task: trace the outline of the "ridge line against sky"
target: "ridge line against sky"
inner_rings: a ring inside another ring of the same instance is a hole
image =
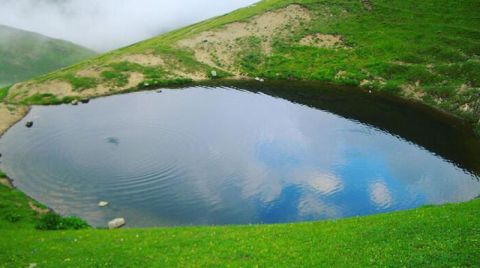
[[[227,13],[236,9],[258,2],[258,0],[241,0],[229,1],[207,0],[179,0],[175,1],[155,0],[0,0],[0,24],[38,33],[54,38],[63,39],[92,49],[98,52],[105,52],[135,43],[174,29]]]

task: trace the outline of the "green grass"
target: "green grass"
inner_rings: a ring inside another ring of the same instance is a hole
[[[54,231],[44,232],[31,229],[11,230],[0,230],[0,262],[7,267],[24,267],[31,263],[37,263],[42,267],[136,267],[141,266],[154,267],[177,266],[274,266],[278,267],[307,266],[340,267],[405,267],[471,267],[479,265],[480,232],[478,228],[480,201],[476,200],[465,204],[423,208],[415,210],[361,218],[309,223],[253,226],[199,227],[143,229],[129,229],[114,231],[101,230],[67,231]]]
[[[422,207],[414,210],[336,220],[290,224],[202,227],[189,227],[109,230],[88,229],[80,230],[62,230],[88,227],[78,218],[61,218],[52,214],[42,217],[30,209],[28,203],[35,202],[17,190],[0,185],[0,267],[27,267],[34,262],[40,267],[149,267],[259,266],[292,267],[302,266],[313,267],[478,267],[480,258],[480,199],[461,204]],[[41,231],[46,224],[55,231]],[[0,177],[6,176],[0,172]]]
[[[37,222],[36,218],[36,213],[30,209],[28,202],[33,202],[40,207],[43,207],[36,202],[30,199],[24,194],[17,190],[11,189],[5,186],[0,184],[0,230],[11,229],[17,230],[20,229],[32,229]],[[6,174],[0,170],[0,179],[6,179]]]
[[[179,49],[175,44],[180,40],[188,38],[203,31],[218,29],[231,22],[246,21],[253,16],[294,3],[302,5],[310,10],[315,17],[311,22],[303,23],[297,30],[280,33],[274,41],[271,54],[265,54],[260,48],[260,38],[252,36],[239,39],[236,44],[243,48],[236,56],[235,68],[241,73],[253,77],[284,80],[314,80],[357,86],[366,81],[366,87],[404,97],[416,99],[470,121],[476,128],[480,129],[480,30],[475,26],[480,25],[480,18],[477,13],[480,6],[477,0],[454,1],[376,0],[370,1],[373,8],[370,12],[363,6],[362,1],[350,0],[264,0],[253,6],[241,9],[226,15],[210,19],[100,56],[36,79],[39,82],[75,74],[79,70],[91,67],[111,67],[103,78],[117,85],[125,85],[124,72],[137,71],[148,75],[152,68],[133,64],[117,63],[118,67],[110,65],[112,60],[127,54],[151,53],[159,55],[165,60],[165,65],[155,78],[146,76],[146,80],[175,81],[184,77],[174,77],[172,70],[184,69],[188,73],[206,73],[209,78],[228,77],[232,74],[196,61],[192,51]],[[341,35],[347,48],[323,48],[302,46],[297,42],[304,36],[317,33]],[[213,69],[222,75],[215,77],[209,75]],[[414,92],[403,89],[417,84]],[[214,56],[213,61],[220,60]]]
[[[10,87],[11,86],[7,86],[7,87],[0,88],[0,102],[1,102],[7,97]]]
[[[111,81],[117,86],[123,86],[127,84],[128,84],[128,78],[125,74],[111,71],[103,71],[100,76],[106,80]]]
[[[76,90],[83,90],[100,82],[76,77],[76,72],[89,67],[106,68],[100,79],[119,85],[124,84],[126,73],[134,71],[144,74],[146,80],[134,89],[192,82],[188,77],[174,77],[172,70],[182,69],[192,73],[198,72],[209,74],[215,69],[221,78],[232,74],[196,61],[193,52],[175,48],[175,42],[206,30],[218,29],[231,22],[246,21],[253,16],[294,3],[302,4],[316,15],[316,19],[275,42],[268,56],[259,49],[258,39],[252,38],[238,40],[244,48],[237,56],[235,66],[244,74],[282,80],[318,80],[339,84],[358,85],[365,80],[370,81],[369,88],[408,98],[418,98],[401,88],[419,83],[417,90],[423,102],[470,120],[480,135],[480,31],[479,2],[475,0],[456,1],[372,0],[373,11],[369,11],[362,6],[362,1],[346,0],[264,0],[255,5],[172,32],[34,79],[38,82],[67,77]],[[35,263],[42,267],[90,267],[241,266],[269,266],[292,267],[299,266],[358,267],[480,267],[480,200],[476,199],[468,203],[425,207],[413,210],[365,217],[309,223],[249,226],[130,229],[111,231],[90,229],[78,231],[39,231],[34,228],[45,221],[28,208],[28,196],[0,185],[0,267],[20,267]],[[311,33],[340,34],[348,48],[331,49],[301,46],[296,42],[304,36]],[[167,67],[157,68],[123,62],[112,64],[111,60],[127,54],[146,53],[160,54]],[[72,98],[60,99],[50,94],[37,94],[22,100],[23,104],[47,104],[67,102]],[[8,89],[1,89],[0,96],[6,97]],[[471,110],[462,109],[467,104]],[[53,222],[63,222],[57,218]]]
[[[51,230],[83,229],[88,228],[88,225],[81,219],[74,217],[62,217],[52,212],[42,215],[32,209],[29,204],[32,204],[41,209],[46,209],[46,207],[32,199],[16,189],[12,189],[4,185],[0,184],[0,230],[21,230],[28,229]],[[0,170],[0,179],[7,179],[6,174]],[[2,263],[0,259],[0,268]]]
[[[70,96],[59,98],[55,95],[48,93],[37,93],[23,100],[20,104],[25,105],[56,105],[61,104],[68,103],[72,102],[75,98]]]
[[[34,33],[0,25],[0,85],[5,84],[10,84],[35,77],[72,64],[93,56],[95,52],[66,41],[53,39]]]
[[[297,266],[322,267],[478,267],[480,257],[480,199],[461,204],[454,204],[439,206],[429,206],[407,211],[337,220],[290,224],[202,227],[189,227],[109,230],[88,229],[80,230],[64,230],[89,228],[78,218],[62,218],[52,213],[42,216],[30,209],[29,201],[40,207],[44,207],[19,191],[0,185],[0,267],[28,267],[32,262],[42,267],[115,267],[228,266],[260,266],[293,267]],[[37,229],[52,229],[57,231],[43,231]],[[0,171],[0,179],[6,175]]]
[[[80,91],[91,88],[95,88],[97,84],[98,84],[97,79],[89,77],[79,77],[72,74],[67,74],[69,75],[65,75],[64,80],[68,81],[72,86],[74,91]]]

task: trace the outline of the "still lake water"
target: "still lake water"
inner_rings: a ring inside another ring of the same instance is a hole
[[[231,87],[197,87],[157,92],[142,92],[97,99],[78,106],[67,105],[46,107],[34,107],[25,119],[8,131],[0,141],[0,168],[13,178],[16,187],[62,214],[80,216],[95,226],[104,226],[111,218],[126,217],[128,227],[296,222],[363,215],[413,208],[426,204],[438,204],[470,200],[480,195],[480,184],[478,180],[480,145],[467,128],[425,109],[360,92],[353,93],[345,89],[315,89],[300,85],[295,88],[272,85],[254,90],[242,90]],[[103,200],[111,202],[107,208],[99,208],[97,204]],[[27,120],[35,121],[33,128],[27,129],[24,125]]]

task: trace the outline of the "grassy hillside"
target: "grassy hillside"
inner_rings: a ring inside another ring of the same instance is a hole
[[[62,40],[53,39],[34,33],[25,31],[6,26],[0,25],[0,85],[5,85],[10,84],[31,78],[78,62],[94,55],[93,51]]]
[[[387,91],[400,96],[424,102],[467,119],[480,130],[480,18],[477,11],[480,7],[480,2],[474,0],[454,1],[442,0],[438,1],[344,0],[265,0],[255,5],[172,32],[96,58],[13,87],[6,99],[10,103],[36,104],[60,102],[87,96],[97,96],[161,85],[186,83],[192,81],[221,78],[263,77],[268,79],[299,80],[318,80],[341,84],[357,85],[375,90]]]
[[[265,0],[255,5],[133,45],[11,87],[0,89],[0,99],[9,104],[3,109],[10,112],[12,105],[49,104],[146,88],[224,78],[259,77],[280,80],[317,80],[340,84],[356,85],[423,102],[467,119],[480,130],[480,17],[478,13],[480,2],[476,0],[451,1],[445,0],[370,0]],[[474,267],[480,265],[480,198],[467,203],[425,207],[413,210],[366,217],[309,223],[251,226],[132,229],[110,231],[89,229],[82,230],[38,231],[37,227],[45,223],[44,208],[16,190],[0,184],[0,267],[26,267],[34,263],[41,267],[104,267],[227,266],[242,266],[419,267]],[[74,220],[63,226],[83,226]],[[56,219],[53,226],[64,221]]]
[[[52,220],[45,220],[42,207],[21,193],[0,184],[0,267],[28,267],[34,263],[39,267],[184,267],[222,266],[329,267],[474,267],[479,265],[480,253],[480,199],[463,204],[425,207],[413,210],[365,217],[319,222],[291,224],[247,226],[195,227],[145,229],[101,230],[96,229],[41,231],[34,228],[47,225],[62,229],[84,227],[78,221]]]

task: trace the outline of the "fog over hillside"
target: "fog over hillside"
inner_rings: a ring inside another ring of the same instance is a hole
[[[208,18],[226,13],[235,9],[257,2],[257,0],[239,0],[229,1],[207,0],[178,0],[174,1],[160,0],[0,0],[0,23],[18,28],[36,32],[52,37],[63,39],[100,51],[105,51],[117,48],[146,39],[164,32]]]

